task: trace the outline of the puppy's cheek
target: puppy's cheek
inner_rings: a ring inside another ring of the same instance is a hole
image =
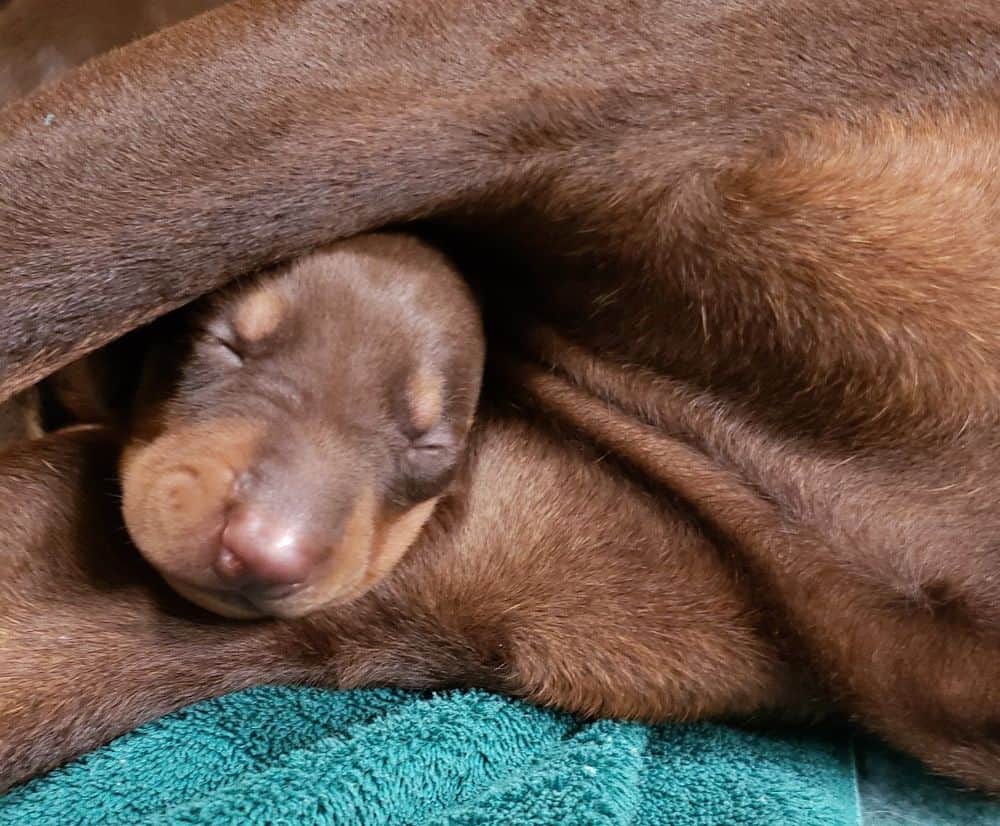
[[[169,578],[207,584],[212,582],[211,566],[214,561],[234,480],[247,466],[257,441],[255,431],[250,423],[230,421],[211,423],[168,431],[149,445],[129,446],[123,454],[120,470],[123,493],[123,514],[130,536],[147,560]]]
[[[363,585],[371,564],[377,528],[378,506],[377,496],[371,486],[367,486],[357,498],[337,545],[331,549],[325,562],[310,579],[307,588],[297,595],[275,602],[268,606],[269,613],[282,618],[296,618],[323,609],[351,601],[361,595],[366,589]]]
[[[222,465],[198,469],[190,465],[167,466],[151,448],[123,477],[123,512],[126,526],[135,544],[149,561],[164,572],[177,576],[192,576],[208,564],[212,545],[218,541],[224,515],[226,493],[232,484],[232,472]]]

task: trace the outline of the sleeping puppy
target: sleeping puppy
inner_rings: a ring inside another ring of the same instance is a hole
[[[350,598],[379,580],[413,541],[449,480],[470,423],[482,369],[483,347],[477,312],[463,286],[443,258],[410,236],[370,236],[315,254],[248,287],[233,289],[170,322],[178,329],[154,350],[146,367],[141,400],[128,427],[132,436],[121,465],[127,526],[139,548],[177,590],[198,604],[228,616],[295,615]],[[36,0],[20,0],[0,10],[0,106],[94,56],[222,2],[218,0],[82,0],[58,10]],[[57,403],[48,425],[70,421],[112,423],[131,386],[119,375],[132,373],[134,340],[69,366],[48,380],[41,395],[33,388],[0,408],[0,449],[42,434],[41,397]]]
[[[168,322],[145,358],[120,466],[125,523],[136,546],[178,592],[205,608],[230,617],[299,616],[324,606],[352,599],[384,577],[418,535],[450,481],[473,418],[483,369],[484,345],[477,307],[466,285],[441,254],[412,237],[390,234],[353,238],[199,303]]]

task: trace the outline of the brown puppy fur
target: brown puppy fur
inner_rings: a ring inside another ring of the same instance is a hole
[[[129,438],[120,464],[125,522],[136,545],[178,591],[201,605],[228,616],[297,615],[356,597],[382,579],[413,541],[454,475],[478,399],[484,352],[478,310],[464,282],[439,253],[408,235],[375,235],[342,242],[189,308],[156,335],[132,413]]]
[[[0,581],[0,787],[21,780],[179,705],[243,686],[280,681],[347,687],[381,684],[418,688],[464,685],[482,686],[588,714],[659,720],[732,717],[765,713],[793,717],[811,714],[822,698],[809,677],[784,664],[766,616],[752,605],[748,588],[682,509],[658,499],[565,435],[536,428],[486,407],[475,430],[460,490],[443,501],[421,539],[386,579],[355,602],[295,620],[235,624],[212,618],[166,593],[126,541],[113,494],[114,443],[98,429],[78,429],[48,436],[0,458],[0,518],[5,575]]]
[[[767,606],[843,708],[938,769],[997,791],[1000,703],[996,694],[1000,548],[1000,341],[999,183],[995,174],[1000,92],[1000,4],[987,0],[942,5],[934,0],[673,0],[612,6],[589,0],[368,1],[343,6],[317,0],[255,0],[235,3],[108,56],[0,114],[0,377],[4,394],[23,388],[61,364],[239,274],[339,238],[399,221],[424,220],[466,247],[470,239],[508,254],[470,252],[488,276],[492,351],[525,354],[559,383],[552,389],[526,368],[514,368],[511,382],[542,408],[524,421],[562,417],[616,478],[632,473],[639,489],[688,501],[717,548],[729,550],[759,585],[755,603]],[[556,331],[522,340],[511,320],[530,310]],[[502,530],[513,537],[535,524],[531,511],[513,511]],[[558,486],[549,498],[573,514],[575,492]],[[563,538],[591,537],[585,510]],[[583,584],[566,579],[564,598],[576,605]],[[603,679],[591,674],[577,684],[598,693]]]

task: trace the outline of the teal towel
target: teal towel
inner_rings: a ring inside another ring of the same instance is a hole
[[[438,824],[746,824],[841,825],[861,823],[854,755],[849,732],[762,732],[705,724],[654,727],[614,722],[586,722],[490,694],[458,691],[427,695],[384,690],[345,692],[271,687],[252,690],[202,703],[150,724],[65,767],[17,789],[0,800],[0,824],[52,824]],[[990,814],[999,810],[977,798],[971,801]],[[900,812],[898,795],[889,808]]]

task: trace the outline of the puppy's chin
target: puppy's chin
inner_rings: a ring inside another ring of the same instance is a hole
[[[225,618],[241,620],[257,620],[269,618],[286,619],[296,619],[318,611],[347,603],[363,595],[368,589],[360,586],[366,572],[361,571],[354,582],[332,593],[321,595],[314,593],[308,586],[291,597],[273,600],[254,601],[238,593],[199,587],[164,575],[164,580],[177,594],[197,606]]]
[[[220,592],[214,592],[193,586],[164,575],[165,582],[180,596],[197,606],[207,611],[226,618],[242,620],[252,620],[266,618],[268,614],[237,594],[231,594]]]

